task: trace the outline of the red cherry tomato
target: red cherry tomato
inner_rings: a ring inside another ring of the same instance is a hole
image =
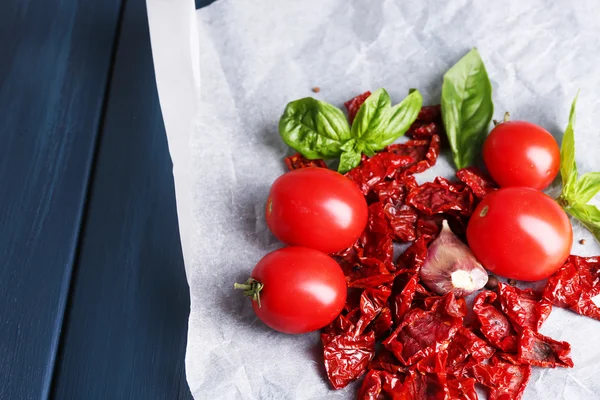
[[[288,172],[277,179],[272,185],[266,207],[266,220],[270,229],[277,238],[286,244],[313,248],[328,253],[333,253],[350,247],[358,238],[365,228],[368,216],[368,207],[364,197],[356,185],[344,176],[334,171],[323,168],[305,168]]]
[[[537,125],[523,121],[508,121],[499,124],[493,129],[485,141],[483,147],[483,159],[492,178],[502,187],[524,186],[540,190],[548,186],[554,179],[559,171],[560,161],[560,151],[556,141],[549,132]]]
[[[257,316],[268,326],[283,333],[298,334],[317,330],[327,325],[337,317],[344,307],[347,293],[347,286],[344,274],[337,262],[327,255],[317,250],[301,247],[288,247],[271,252],[261,259],[252,271],[251,278],[245,285],[236,284],[236,288],[245,289],[245,294],[253,298],[252,305]]]
[[[483,199],[476,208],[468,224],[467,231],[468,243],[476,257],[486,269],[498,275],[519,280],[534,281],[549,277],[563,264],[569,255],[572,244],[572,227],[566,214],[554,200],[543,193],[533,189],[522,187],[518,188],[504,188],[492,193]]]

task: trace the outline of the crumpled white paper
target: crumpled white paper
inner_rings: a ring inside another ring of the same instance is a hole
[[[353,398],[357,386],[331,391],[323,374],[318,333],[296,336],[280,334],[265,327],[254,315],[249,301],[233,289],[233,283],[244,281],[257,261],[268,252],[281,246],[266,229],[263,208],[271,182],[284,171],[283,157],[289,153],[277,134],[277,122],[288,101],[311,95],[337,105],[361,92],[385,86],[396,103],[414,86],[424,94],[425,105],[439,102],[443,73],[472,47],[478,46],[492,80],[497,119],[508,109],[514,119],[525,119],[543,125],[560,140],[574,95],[581,88],[576,129],[577,161],[581,172],[600,169],[600,139],[595,112],[599,111],[600,66],[600,5],[593,1],[503,1],[309,0],[222,0],[196,12],[192,0],[147,0],[157,84],[173,162],[181,237],[191,295],[191,308],[186,362],[188,382],[195,399],[308,399]],[[535,369],[524,399],[600,399],[600,322],[555,308],[541,332],[572,344],[575,369]],[[600,254],[600,249],[589,233],[574,222],[575,234],[573,253],[584,255]],[[450,177],[454,171],[447,155],[418,179],[422,182],[439,175]],[[322,89],[318,94],[310,92],[315,85]],[[586,238],[585,246],[577,241]]]

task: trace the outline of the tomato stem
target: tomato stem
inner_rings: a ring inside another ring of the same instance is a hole
[[[508,122],[510,118],[510,114],[509,112],[505,112],[503,119],[503,122]]]
[[[259,308],[261,308],[260,293],[264,286],[264,284],[250,277],[246,282],[242,284],[238,283],[234,283],[234,289],[243,290],[244,295],[250,298],[258,303]]]

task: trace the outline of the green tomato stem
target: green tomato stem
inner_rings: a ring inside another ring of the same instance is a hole
[[[259,308],[261,308],[260,293],[264,286],[264,284],[250,277],[246,282],[242,284],[238,283],[234,283],[234,289],[243,290],[243,294],[248,297],[250,297],[254,301],[258,303]]]

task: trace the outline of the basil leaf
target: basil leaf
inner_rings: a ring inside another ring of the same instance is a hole
[[[473,49],[445,73],[443,80],[441,104],[443,121],[453,155],[453,159],[457,169],[467,167],[473,163],[480,150],[487,133],[493,112],[492,89],[488,75],[477,49]]]
[[[578,203],[585,204],[589,202],[600,190],[600,172],[588,172],[583,175],[575,182],[574,189],[574,201]]]
[[[350,137],[350,129],[346,117],[340,109],[327,103],[309,97],[289,102],[279,122],[279,132],[284,142],[309,159],[331,158],[341,155],[341,147]]]
[[[352,125],[351,131],[351,135],[353,138],[360,139],[364,136],[376,134],[384,130],[388,122],[388,116],[387,114],[391,105],[390,97],[386,90],[381,88],[371,94],[360,107]]]
[[[348,150],[350,151],[345,151],[341,154],[340,161],[338,168],[338,172],[343,174],[351,170],[360,164],[361,160],[361,152],[354,149]]]
[[[369,134],[365,139],[370,148],[376,151],[381,150],[392,143],[406,132],[417,118],[422,106],[423,99],[421,94],[415,89],[401,102],[387,111],[388,117],[387,125],[383,131],[373,135]]]
[[[400,103],[392,107],[389,95],[384,89],[379,89],[368,97],[359,110],[352,126],[351,133],[352,137],[357,139],[362,145],[363,152],[366,154],[371,154],[384,148],[406,132],[416,119],[422,106],[422,96],[416,89],[411,91],[407,97]]]
[[[572,103],[569,117],[569,121],[564,133],[561,146],[560,154],[561,162],[560,171],[563,184],[562,195],[566,198],[571,198],[573,194],[573,187],[577,179],[578,174],[575,159],[574,129],[576,116],[576,112],[575,112],[578,94],[577,94]]]
[[[600,242],[600,211],[597,207],[593,205],[583,204],[575,204],[565,209],[565,210],[582,223],[595,237]]]

